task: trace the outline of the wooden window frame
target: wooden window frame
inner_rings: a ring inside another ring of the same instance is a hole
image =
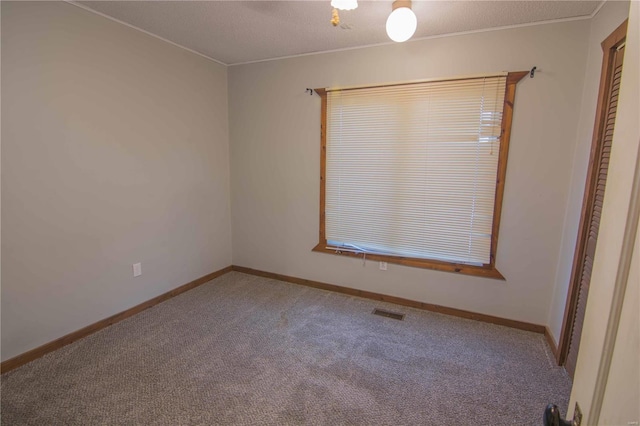
[[[505,280],[504,276],[496,269],[496,256],[506,173],[516,88],[517,83],[529,73],[529,71],[520,71],[507,74],[503,108],[503,115],[501,127],[500,147],[497,172],[491,245],[490,250],[490,262],[481,266],[419,258],[366,253],[366,259],[435,270],[489,278]],[[319,233],[319,242],[312,250],[316,252],[353,257],[361,257],[365,254],[327,248],[325,221],[326,157],[327,101],[327,89],[319,88],[314,90],[321,98],[321,147]]]

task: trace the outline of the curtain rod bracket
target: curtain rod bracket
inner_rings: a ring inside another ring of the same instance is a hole
[[[309,88],[305,88],[307,89],[305,91],[309,93],[311,97],[313,94],[313,89]]]
[[[530,78],[534,78],[535,73],[537,69],[537,68],[535,65],[530,71]]]

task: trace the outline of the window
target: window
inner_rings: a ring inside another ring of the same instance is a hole
[[[342,89],[316,89],[322,99],[320,230],[320,240],[314,251],[353,256],[365,256],[369,259],[495,278],[503,278],[495,267],[495,260],[512,114],[516,83],[528,72],[518,72],[479,77]]]

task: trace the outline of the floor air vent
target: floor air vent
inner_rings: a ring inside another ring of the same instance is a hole
[[[381,316],[398,320],[403,320],[405,316],[404,314],[401,314],[376,308],[376,309],[373,310],[373,314]]]

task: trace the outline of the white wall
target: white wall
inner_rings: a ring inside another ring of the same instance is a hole
[[[589,21],[584,20],[456,36],[229,67],[229,101],[232,185],[233,264],[238,265],[539,324],[546,324],[555,281],[567,197],[569,190],[587,55]],[[305,88],[357,85],[488,72],[529,70],[534,64],[542,71],[533,79],[526,78],[518,85],[497,262],[497,267],[507,279],[502,281],[393,265],[381,272],[375,262],[368,262],[364,268],[361,260],[310,252],[318,240],[320,99],[305,93]]]
[[[640,2],[631,2],[620,95],[613,139],[609,171],[599,235],[575,376],[569,408],[571,417],[575,401],[579,403],[585,416],[584,424],[625,425],[640,421],[638,406],[640,399],[640,349],[638,300],[640,281],[638,277],[638,243],[636,239],[635,251],[628,280],[609,376],[606,386],[600,419],[593,418],[591,413],[594,407],[595,385],[599,374],[608,320],[610,316],[625,234],[638,238],[637,231],[627,228],[627,217],[629,212],[634,172],[640,173],[638,158],[640,146]]]
[[[603,54],[601,46],[601,42],[607,37],[627,18],[629,10],[629,2],[623,1],[608,1],[604,5],[590,22],[590,31],[588,43],[588,54],[582,98],[579,108],[580,116],[577,132],[577,142],[572,162],[571,185],[569,195],[566,206],[565,221],[562,234],[562,242],[555,282],[555,289],[551,301],[551,307],[548,322],[550,330],[556,341],[559,341],[571,273],[576,241],[580,218],[593,133]]]
[[[64,2],[2,2],[2,359],[5,360],[231,264],[231,258],[227,92],[227,68]],[[132,278],[132,263],[142,262],[143,276]]]

